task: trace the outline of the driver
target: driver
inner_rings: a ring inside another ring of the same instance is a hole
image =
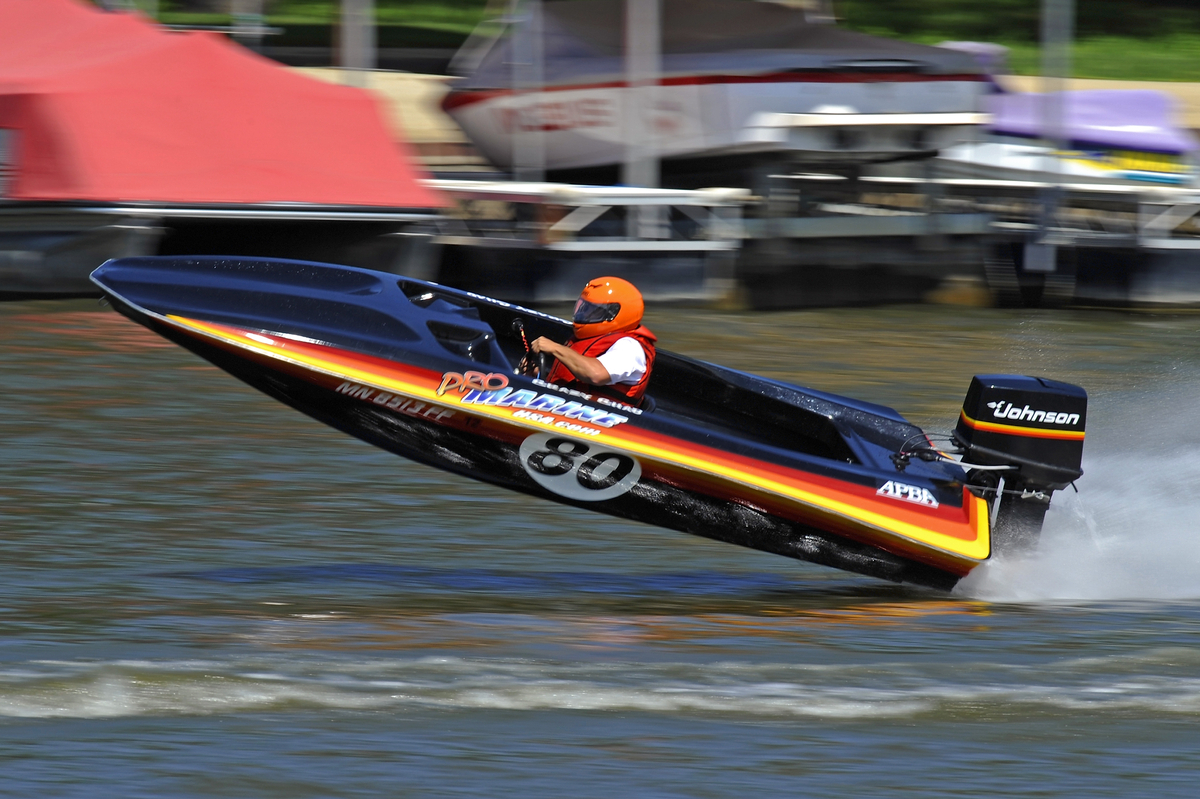
[[[535,353],[545,352],[557,358],[545,381],[618,400],[636,406],[644,396],[655,358],[655,335],[641,324],[644,308],[643,298],[637,288],[627,281],[614,277],[602,277],[590,281],[584,288],[575,306],[573,318],[573,335],[564,346],[543,336],[534,340],[529,348]]]

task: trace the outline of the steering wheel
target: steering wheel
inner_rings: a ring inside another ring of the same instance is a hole
[[[554,361],[553,356],[545,352],[534,353],[529,351],[522,359],[518,367],[519,373],[528,376],[544,379],[548,376],[553,366]]]
[[[544,379],[549,375],[550,371],[553,367],[553,356],[545,352],[534,353],[530,352],[522,360],[519,367],[521,374],[528,376]]]

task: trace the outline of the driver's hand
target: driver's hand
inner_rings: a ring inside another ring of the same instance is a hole
[[[555,347],[559,346],[555,341],[543,336],[534,340],[530,346],[531,352],[536,353],[547,352],[553,354]]]

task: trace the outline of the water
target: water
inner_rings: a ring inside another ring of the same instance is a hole
[[[753,315],[656,309],[648,320],[669,349],[893,406],[929,429],[947,429],[973,372],[1029,372],[1080,383],[1092,393],[1085,470],[1078,492],[1057,495],[1039,552],[1027,559],[986,564],[951,595],[898,586],[517,496],[405,462],[301,417],[90,301],[0,305],[0,421],[5,455],[0,476],[0,795],[74,797],[520,796],[524,797],[929,796],[1193,796],[1200,771],[1200,545],[1194,520],[1200,507],[1200,317],[898,308]]]

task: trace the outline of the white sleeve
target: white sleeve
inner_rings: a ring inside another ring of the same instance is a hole
[[[642,346],[636,339],[629,337],[623,337],[617,341],[604,353],[596,357],[610,374],[610,379],[607,384],[637,384],[646,373],[646,361],[645,352]]]

